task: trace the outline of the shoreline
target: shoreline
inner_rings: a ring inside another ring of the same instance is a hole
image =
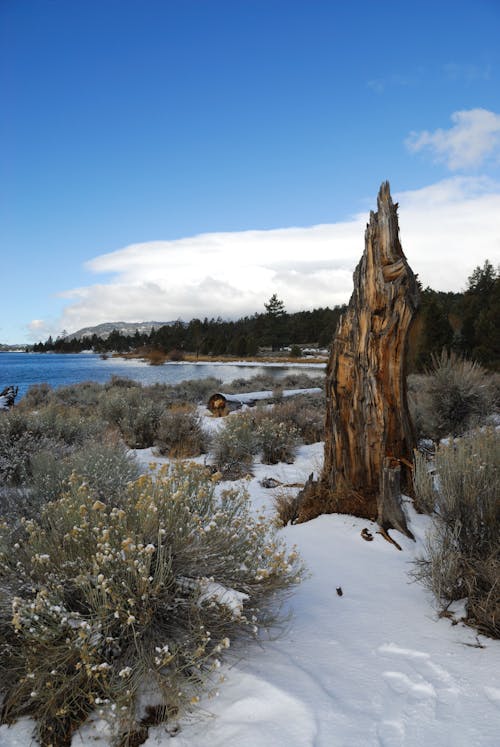
[[[147,365],[158,366],[169,364],[173,364],[180,365],[184,364],[195,365],[202,365],[206,364],[217,365],[260,366],[271,366],[280,367],[299,366],[317,368],[328,365],[328,356],[305,356],[300,358],[275,356],[269,357],[263,357],[241,358],[229,356],[227,357],[212,357],[207,355],[183,354],[182,360],[170,360],[168,355],[154,356],[150,357],[148,354],[130,353],[110,353],[109,357],[116,360],[118,358],[126,360],[139,360],[144,361]]]

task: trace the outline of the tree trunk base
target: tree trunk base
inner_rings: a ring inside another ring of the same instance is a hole
[[[401,481],[401,466],[397,460],[386,456],[383,465],[383,469],[380,481],[381,488],[378,494],[361,494],[348,487],[337,484],[334,490],[322,480],[314,481],[312,473],[297,497],[297,523],[304,523],[324,514],[342,513],[370,520],[380,525],[378,533],[400,550],[401,546],[388,534],[390,529],[395,529],[411,539],[416,539],[408,526],[406,517],[402,506]]]
[[[297,524],[309,521],[323,514],[330,514],[334,513],[347,514],[375,522],[377,515],[377,494],[368,496],[360,493],[344,485],[337,484],[333,490],[324,480],[314,481],[311,475],[304,487],[298,494],[298,513]]]
[[[377,522],[383,531],[387,532],[390,529],[395,529],[413,540],[415,539],[407,525],[406,517],[403,510],[401,502],[401,467],[398,461],[390,457],[386,457],[383,462],[383,466],[380,484],[380,491],[377,500]]]

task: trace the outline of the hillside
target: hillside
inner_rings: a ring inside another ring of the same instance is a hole
[[[163,326],[169,326],[175,322],[156,321],[128,322],[119,321],[113,322],[102,323],[95,326],[85,327],[69,335],[65,335],[63,339],[68,341],[91,337],[94,335],[101,339],[107,339],[112,332],[116,331],[122,335],[132,335],[137,332],[140,334],[150,334],[152,329],[157,329]]]

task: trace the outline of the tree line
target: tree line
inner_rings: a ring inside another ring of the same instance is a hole
[[[410,365],[415,370],[423,370],[428,366],[433,355],[438,354],[444,349],[455,352],[478,362],[487,368],[500,369],[500,267],[495,268],[487,259],[482,266],[477,266],[467,280],[466,289],[463,293],[438,292],[426,287],[421,293],[421,305],[412,332],[410,343]]]
[[[196,318],[188,322],[179,321],[154,329],[149,333],[124,334],[114,329],[105,340],[95,335],[78,339],[57,338],[35,344],[32,349],[37,352],[75,353],[90,349],[97,353],[128,352],[143,348],[160,351],[167,354],[173,351],[177,351],[202,355],[235,355],[244,357],[257,355],[260,349],[265,348],[277,351],[286,346],[312,345],[326,348],[330,343],[339,317],[345,307],[321,308],[293,313],[287,313],[282,302],[274,295],[265,306],[265,313],[259,313],[236,320],[225,320],[218,318],[200,320]]]
[[[128,352],[147,350],[170,354],[174,352],[216,356],[231,355],[240,357],[255,356],[264,348],[276,351],[289,346],[295,355],[300,355],[300,346],[328,347],[332,340],[338,320],[346,306],[324,307],[292,313],[288,313],[283,302],[274,294],[265,305],[265,311],[236,320],[224,320],[220,318],[193,319],[188,322],[180,321],[154,329],[149,333],[124,334],[115,329],[105,340],[95,335],[78,339],[57,338],[37,343],[31,349],[37,352],[76,353],[89,348],[97,353]],[[491,368],[500,369],[500,270],[486,260],[482,266],[477,266],[467,281],[466,289],[459,293],[435,291],[429,287],[421,289],[421,305],[410,335],[409,366],[412,371],[424,370],[429,364],[434,354],[439,354],[442,349],[452,350]]]

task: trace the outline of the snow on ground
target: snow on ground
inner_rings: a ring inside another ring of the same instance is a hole
[[[276,359],[272,361],[266,361],[265,359],[253,360],[246,360],[246,359],[227,361],[209,361],[209,366],[219,366],[224,367],[228,365],[242,367],[255,367],[259,368],[263,367],[280,368],[321,369],[325,369],[328,359],[328,354],[324,354],[324,362],[317,362],[307,361],[307,356],[295,363],[290,363],[290,361]],[[162,365],[175,365],[179,366],[188,365],[207,365],[207,360],[199,361],[167,361]],[[315,359],[322,357],[321,355],[313,356]],[[148,366],[149,364],[146,360]]]
[[[297,545],[310,574],[294,592],[288,603],[292,615],[281,637],[247,647],[243,658],[235,650],[224,666],[225,679],[217,697],[203,701],[199,720],[188,719],[174,738],[161,726],[150,729],[146,747],[496,747],[500,746],[500,642],[481,636],[462,624],[453,626],[449,619],[438,619],[429,594],[407,576],[412,558],[420,552],[429,518],[417,515],[407,501],[407,512],[416,543],[399,535],[402,553],[382,538],[368,521],[337,515],[322,516],[308,523],[282,529],[288,543]],[[260,487],[262,477],[273,477],[285,483],[303,482],[312,470],[317,474],[321,467],[322,444],[301,447],[294,465],[256,465],[253,479],[241,482],[246,485],[256,510],[272,514],[273,491]],[[33,723],[26,719],[11,727],[0,727],[0,747],[26,747],[37,744],[31,737]],[[107,747],[106,728],[101,720],[85,726],[73,738],[72,747]],[[372,542],[363,541],[359,533],[366,526],[375,534]],[[143,465],[156,459],[149,449],[140,455]],[[224,421],[211,419],[213,426]]]
[[[251,403],[255,401],[269,399],[273,398],[273,391],[269,390],[263,390],[255,392],[247,393],[228,394],[221,392],[227,401],[231,402],[246,403]],[[281,392],[281,397],[290,397],[303,394],[318,394],[324,390],[320,387],[313,387],[315,388],[295,389],[286,389]]]

